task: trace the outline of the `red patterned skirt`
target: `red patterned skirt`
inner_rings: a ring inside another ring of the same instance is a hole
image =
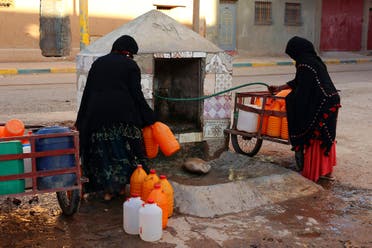
[[[302,173],[303,176],[315,182],[317,182],[320,176],[324,176],[333,172],[333,168],[336,164],[336,142],[334,142],[332,146],[328,156],[324,156],[324,148],[320,147],[320,142],[322,141],[314,139],[310,141],[310,146],[304,149],[304,167]]]

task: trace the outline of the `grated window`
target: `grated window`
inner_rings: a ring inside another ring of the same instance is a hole
[[[255,1],[255,24],[258,25],[271,25],[272,23],[272,5],[271,1]]]
[[[286,3],[285,6],[285,21],[284,19],[285,25],[292,26],[298,26],[302,25],[301,16],[301,4],[299,3]]]

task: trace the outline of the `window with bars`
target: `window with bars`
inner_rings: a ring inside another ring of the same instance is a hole
[[[285,25],[292,26],[299,26],[302,24],[301,17],[301,4],[299,3],[285,3],[285,21],[284,19]]]
[[[271,1],[255,1],[255,24],[258,25],[271,25],[272,23],[272,5]]]
[[[14,0],[0,0],[0,8],[7,8],[14,7]]]

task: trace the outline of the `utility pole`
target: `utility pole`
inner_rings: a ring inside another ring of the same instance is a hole
[[[89,41],[88,22],[88,0],[79,0],[79,14],[80,34],[80,50],[83,50],[88,44],[89,46]]]
[[[199,33],[199,27],[200,11],[200,0],[193,0],[193,30],[197,33]]]

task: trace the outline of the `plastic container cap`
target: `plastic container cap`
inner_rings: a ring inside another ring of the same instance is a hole
[[[131,197],[136,198],[134,197],[139,197],[139,194],[138,193],[135,193],[131,194]]]
[[[156,202],[152,199],[148,199],[147,202],[149,204],[154,204]]]
[[[156,174],[156,170],[155,169],[151,169],[150,172],[150,174]]]
[[[161,184],[160,183],[156,183],[154,186],[155,189],[160,189],[161,188]]]
[[[167,178],[166,175],[160,175],[160,179],[166,179]]]
[[[12,119],[6,122],[4,132],[5,136],[21,136],[24,134],[25,128],[24,124],[21,120],[17,119]]]

